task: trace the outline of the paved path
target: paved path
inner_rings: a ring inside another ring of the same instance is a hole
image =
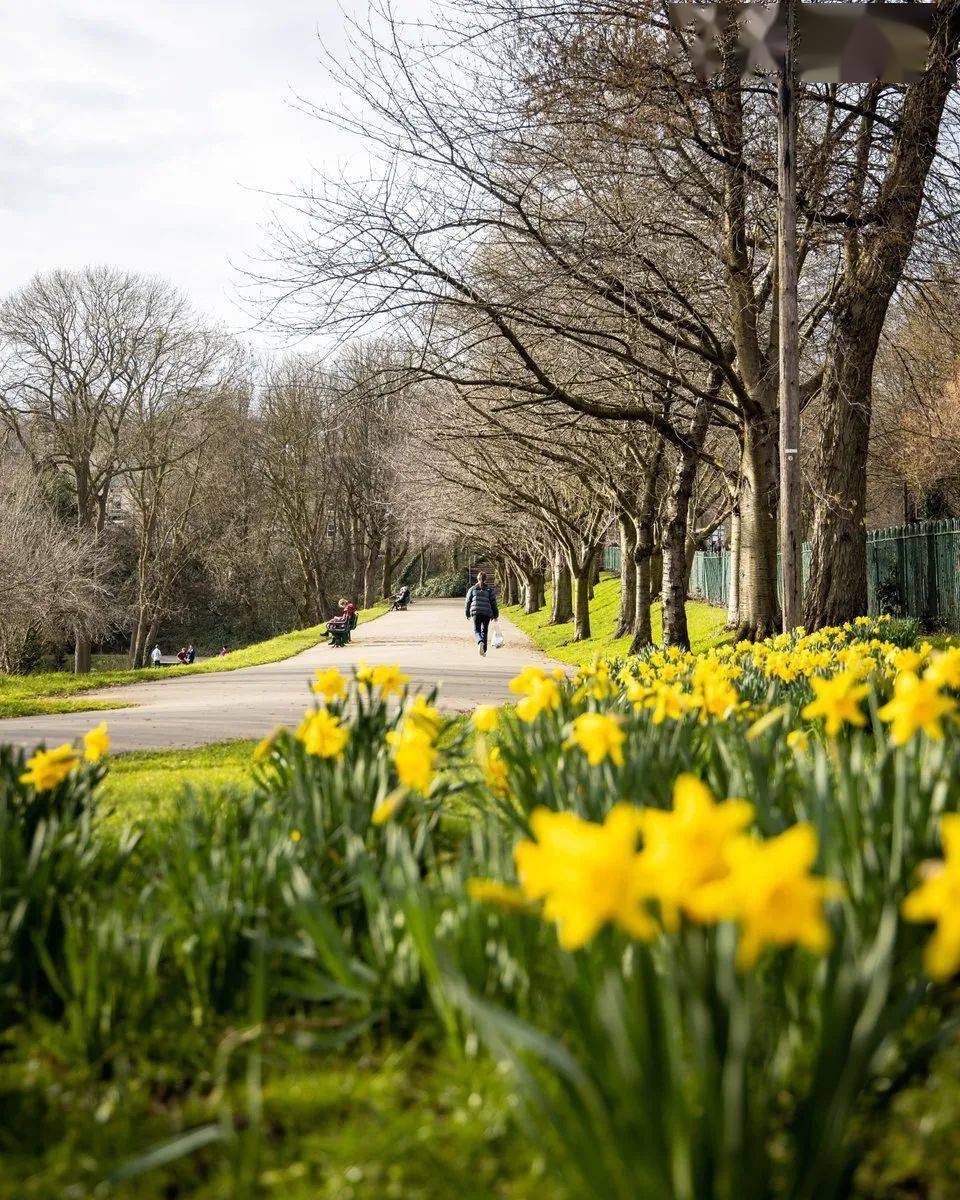
[[[387,614],[358,628],[350,645],[336,650],[325,643],[278,663],[232,671],[134,684],[95,692],[96,697],[127,701],[136,707],[99,713],[79,713],[0,720],[0,742],[31,747],[42,741],[50,745],[76,738],[100,720],[107,721],[114,751],[192,746],[236,738],[259,738],[278,724],[296,725],[309,701],[308,683],[317,668],[334,664],[346,669],[363,659],[371,665],[396,662],[420,686],[440,685],[440,706],[448,711],[470,710],[478,704],[509,700],[508,681],[527,663],[555,666],[511,621],[500,621],[507,644],[482,659],[473,640],[472,628],[463,615],[463,600],[418,600],[407,612]]]

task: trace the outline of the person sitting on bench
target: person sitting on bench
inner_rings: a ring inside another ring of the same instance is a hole
[[[405,611],[410,601],[410,590],[409,586],[405,585],[401,587],[400,591],[395,598],[392,607],[392,611]]]
[[[335,646],[345,645],[350,639],[350,633],[357,623],[356,606],[342,597],[339,603],[341,611],[339,615],[329,620],[326,625],[326,633],[330,638],[331,644]]]

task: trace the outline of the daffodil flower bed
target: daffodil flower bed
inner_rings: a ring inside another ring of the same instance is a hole
[[[254,1005],[258,1027],[334,1029],[337,1046],[388,1029],[476,1054],[480,1045],[507,1064],[571,1195],[615,1200],[651,1196],[680,1200],[840,1197],[854,1194],[859,1132],[910,1080],[956,1009],[960,948],[960,651],[894,646],[879,619],[715,649],[698,656],[670,650],[583,668],[574,680],[530,666],[512,682],[512,705],[476,709],[469,724],[444,720],[432,695],[415,695],[396,666],[362,664],[350,680],[334,668],[317,673],[311,704],[297,728],[276,730],[257,746],[252,794],[225,809],[186,807],[148,854],[131,837],[107,852],[89,823],[109,743],[101,726],[84,743],[0,759],[0,877],[0,997],[13,1020],[37,1009],[68,1023],[84,1053],[116,1053],[142,1035],[158,1005],[171,1004],[197,1030]],[[81,944],[113,964],[108,1003],[91,1023],[90,982]],[[29,864],[37,829],[59,828],[39,875]],[[443,825],[453,810],[461,820],[457,839]],[[116,889],[134,901],[117,917]],[[31,946],[28,971],[16,958]]]

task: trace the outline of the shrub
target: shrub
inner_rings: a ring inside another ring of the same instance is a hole
[[[413,590],[414,596],[429,598],[448,598],[465,597],[467,589],[466,577],[464,571],[453,571],[431,576],[422,584],[418,584]]]
[[[886,640],[901,648],[907,648],[913,646],[920,637],[921,629],[919,619],[912,617],[895,617],[884,623],[884,636]]]

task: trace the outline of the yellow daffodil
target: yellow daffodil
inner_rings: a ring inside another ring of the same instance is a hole
[[[547,673],[540,667],[529,665],[522,669],[519,675],[510,681],[509,686],[510,691],[518,695],[529,695],[534,685],[539,683],[548,678]]]
[[[519,888],[508,885],[496,880],[480,878],[472,878],[467,883],[467,892],[470,898],[480,903],[501,909],[508,912],[526,911],[530,908],[530,903]]]
[[[50,751],[38,750],[26,762],[27,769],[20,777],[21,782],[29,784],[38,792],[51,790],[63,781],[77,765],[79,760],[77,750],[69,743],[65,743]]]
[[[793,655],[784,651],[767,654],[763,667],[765,674],[769,677],[779,679],[784,682],[792,682],[800,676]]]
[[[852,672],[842,672],[830,678],[814,677],[809,681],[816,697],[801,710],[805,719],[812,720],[820,717],[824,718],[826,731],[829,736],[836,736],[845,723],[861,727],[866,724],[866,718],[861,708],[861,700],[869,693],[868,685],[860,683]]]
[[[950,814],[941,819],[941,839],[946,860],[927,870],[927,876],[919,886],[905,898],[902,908],[903,917],[910,922],[936,922],[937,928],[925,950],[924,962],[926,971],[935,980],[946,980],[960,971],[960,815]]]
[[[302,742],[307,753],[312,756],[323,758],[340,758],[349,739],[349,730],[341,725],[340,719],[323,708],[306,714],[296,733],[297,739]]]
[[[787,734],[786,743],[789,748],[798,753],[804,753],[809,747],[809,735],[806,731],[798,730],[792,730]]]
[[[572,723],[570,737],[564,744],[566,748],[577,746],[584,751],[591,766],[598,766],[608,758],[618,766],[622,766],[624,762],[622,748],[625,738],[619,719],[604,714],[588,712],[577,717]]]
[[[107,724],[104,721],[87,732],[84,736],[84,759],[89,762],[95,763],[108,754],[110,747],[110,738],[107,731]]]
[[[432,739],[436,739],[440,732],[443,719],[438,709],[428,704],[423,695],[417,695],[407,711],[404,721]]]
[[[360,660],[355,669],[355,678],[358,685],[368,687],[372,684],[373,670],[365,661]]]
[[[560,943],[566,950],[585,946],[608,921],[616,924],[636,938],[650,938],[657,928],[644,906],[648,891],[638,851],[638,809],[622,804],[611,810],[602,826],[585,821],[572,813],[536,809],[531,818],[531,829],[536,840],[519,842],[514,852],[521,889],[528,899],[544,901],[543,917],[557,924]]]
[[[960,690],[960,647],[952,646],[946,650],[933,656],[923,678],[939,687]]]
[[[560,703],[560,691],[556,682],[550,677],[532,680],[527,694],[516,704],[516,711],[519,718],[526,723],[534,722],[542,712],[556,709]]]
[[[502,799],[507,798],[510,793],[509,779],[506,765],[498,747],[493,747],[486,756],[484,767],[484,775],[487,785],[494,795]]]
[[[427,794],[433,781],[438,753],[431,737],[420,729],[407,723],[398,731],[392,731],[387,734],[387,740],[393,749],[393,760],[401,783],[406,787]]]
[[[499,716],[499,709],[493,705],[481,705],[476,708],[472,716],[472,723],[475,729],[480,732],[490,732],[497,727]]]
[[[784,719],[788,711],[786,706],[781,705],[768,711],[752,723],[746,731],[746,740],[752,742],[756,740],[766,732]]]
[[[605,700],[614,694],[615,688],[614,683],[610,675],[609,666],[601,660],[597,660],[592,665],[582,667],[576,676],[577,692],[578,697],[591,697],[596,700]]]
[[[394,665],[378,665],[372,669],[371,680],[374,686],[380,688],[381,696],[385,697],[395,694],[401,694],[404,688],[409,681],[409,677],[401,672],[398,666]]]
[[[809,871],[817,857],[817,835],[809,824],[798,824],[777,837],[761,842],[744,835],[731,840],[724,851],[730,872],[725,878],[697,890],[685,905],[694,919],[705,922],[734,919],[742,928],[737,961],[742,968],[753,967],[763,947],[798,944],[817,954],[827,952],[831,942],[830,931],[823,912],[824,902],[841,894],[839,886],[832,881],[810,876]]]
[[[643,706],[651,710],[653,724],[660,724],[667,720],[679,720],[689,711],[690,705],[689,697],[683,692],[681,688],[673,684],[660,683],[655,685],[643,703]]]
[[[691,706],[699,708],[702,719],[711,716],[724,718],[730,715],[739,704],[739,694],[730,682],[720,675],[703,678],[695,682],[695,686],[691,699]]]
[[[334,667],[321,669],[316,672],[315,678],[311,685],[311,690],[328,702],[343,698],[346,694],[346,680],[339,670]]]
[[[266,736],[259,741],[253,752],[253,761],[258,763],[264,761],[271,753],[274,747],[275,732]]]
[[[939,740],[942,736],[942,718],[957,712],[957,702],[951,697],[942,693],[933,679],[921,679],[911,671],[896,677],[893,698],[878,711],[881,719],[891,725],[891,738],[896,745],[903,745],[921,730],[931,738]]]
[[[391,793],[376,805],[371,815],[371,821],[374,826],[381,826],[394,817],[401,807],[403,797],[402,793],[396,791]]]
[[[709,789],[693,775],[685,774],[677,778],[674,788],[672,812],[648,808],[641,811],[638,818],[644,841],[642,860],[652,884],[652,891],[660,903],[664,924],[671,929],[676,927],[679,913],[701,887],[724,877],[727,873],[726,850],[732,838],[743,830],[753,818],[753,806],[743,800],[728,800],[717,804]]]
[[[301,842],[302,836],[301,831],[298,829],[293,829],[290,834],[290,840],[295,843]]]

